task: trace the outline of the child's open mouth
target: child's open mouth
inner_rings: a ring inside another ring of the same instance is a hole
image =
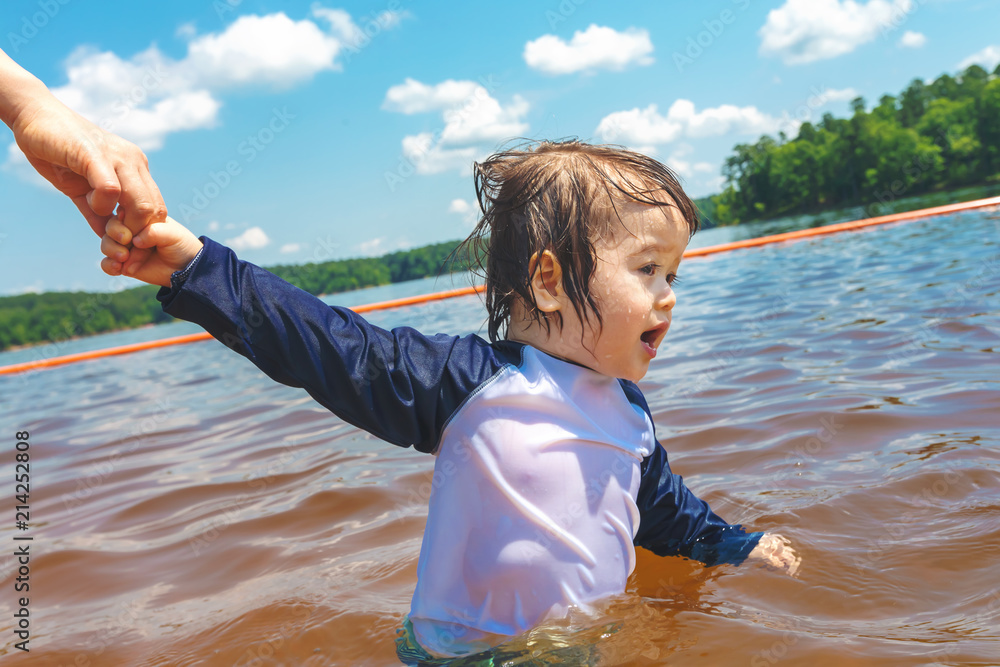
[[[646,331],[641,334],[640,338],[647,353],[651,358],[656,356],[657,347],[669,327],[669,323],[663,323],[655,327]]]

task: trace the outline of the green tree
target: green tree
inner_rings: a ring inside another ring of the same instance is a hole
[[[781,134],[778,141],[763,135],[756,143],[736,145],[722,167],[726,188],[710,198],[716,223],[731,224],[767,215],[805,211],[827,207],[889,200],[942,187],[973,183],[1000,176],[1000,79],[974,64],[955,77],[944,73],[929,85],[916,78],[897,96],[883,95],[870,113],[863,97],[850,101],[851,117],[839,119],[826,112],[818,124],[803,123],[793,141]]]
[[[898,115],[899,122],[905,127],[914,127],[925,113],[930,94],[923,81],[915,78],[901,94]]]
[[[929,92],[933,98],[956,99],[959,95],[959,91],[960,87],[955,78],[947,74],[941,74],[929,87]]]
[[[947,168],[946,183],[957,184],[970,182],[978,173],[980,169],[979,163],[982,150],[977,133],[976,100],[971,97],[959,100],[939,98],[931,101],[926,112],[916,128],[920,134],[928,138],[940,149],[942,158]]]
[[[982,151],[981,158],[987,175],[994,175],[1000,173],[1000,78],[995,78],[984,86],[978,102],[977,115],[977,131]]]
[[[959,78],[958,93],[959,97],[968,98],[977,98],[981,93],[989,78],[989,74],[985,69],[978,65],[972,65],[963,71]]]

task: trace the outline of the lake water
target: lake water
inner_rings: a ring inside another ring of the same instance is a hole
[[[804,559],[796,579],[756,566],[706,568],[681,558],[658,558],[642,550],[626,595],[612,603],[603,629],[571,635],[570,643],[594,643],[594,664],[748,665],[1000,664],[1000,297],[1000,213],[971,212],[689,260],[682,266],[673,329],[642,384],[674,469],[727,520],[788,535]],[[315,405],[302,391],[274,384],[242,358],[213,340],[0,378],[8,518],[0,528],[0,665],[397,665],[394,640],[413,591],[433,458],[374,440]],[[375,324],[461,334],[479,331],[486,316],[477,296],[371,314]],[[0,364],[194,331],[180,323],[1,354]],[[32,535],[30,570],[31,654],[14,650],[15,536]],[[14,530],[14,432],[31,432],[30,530]],[[340,294],[335,302],[352,305],[451,287],[439,279]],[[753,232],[749,226],[696,235],[696,245],[711,245]],[[536,650],[554,651],[562,639],[540,633],[522,641]]]

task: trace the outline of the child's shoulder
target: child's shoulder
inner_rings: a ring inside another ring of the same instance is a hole
[[[619,384],[629,401],[641,407],[647,412],[649,412],[648,404],[642,391],[635,382],[625,379],[618,379]]]

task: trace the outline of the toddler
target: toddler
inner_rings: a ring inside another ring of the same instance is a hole
[[[109,221],[102,245],[104,271],[117,276],[133,247],[150,254],[132,276],[163,287],[157,297],[168,314],[197,323],[280,383],[302,388],[338,416],[388,442],[435,454],[435,478],[409,619],[413,637],[430,656],[454,656],[487,649],[546,620],[624,592],[638,544],[660,555],[683,555],[710,565],[757,559],[794,574],[800,561],[784,537],[751,532],[720,519],[670,471],[665,451],[655,438],[650,411],[638,387],[668,330],[677,297],[672,289],[684,249],[698,225],[696,210],[669,169],[653,159],[621,148],[569,141],[540,143],[502,152],[475,166],[475,183],[483,218],[463,246],[485,269],[489,337],[426,336],[406,327],[383,331],[346,308],[330,307],[205,237],[197,238],[173,219],[150,225],[134,236],[118,219]]]

